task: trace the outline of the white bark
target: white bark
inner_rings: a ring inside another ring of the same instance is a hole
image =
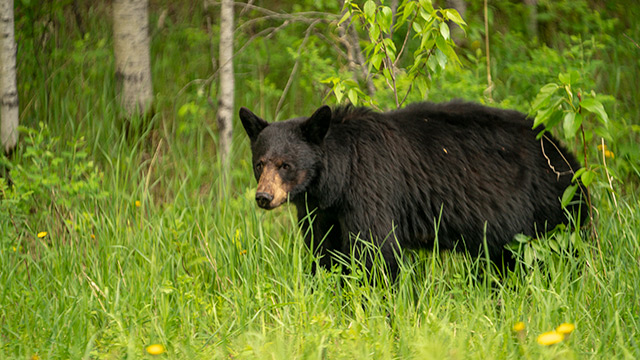
[[[148,16],[148,0],[113,0],[114,29],[114,48],[116,68],[116,76],[122,87],[120,91],[120,102],[129,117],[135,114],[144,114],[149,110],[152,100],[152,83],[150,66]]]
[[[18,125],[19,115],[18,98],[16,76],[16,56],[17,48],[14,35],[14,0],[0,0],[0,121],[1,119],[0,133],[1,143],[5,154],[9,154],[15,149],[18,139]]]
[[[220,82],[218,98],[218,109],[217,116],[219,135],[219,148],[222,164],[226,167],[228,164],[228,158],[231,150],[232,130],[232,124],[234,104],[234,95],[235,89],[233,63],[233,48],[234,6],[232,0],[222,0],[221,6],[220,23],[219,72],[220,70]]]

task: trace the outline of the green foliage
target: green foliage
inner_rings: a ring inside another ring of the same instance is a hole
[[[9,187],[3,182],[2,190],[3,198],[0,204],[0,213],[5,227],[8,231],[5,235],[7,239],[24,236],[25,229],[32,235],[41,230],[35,226],[45,228],[46,219],[52,216],[63,224],[72,228],[80,223],[82,219],[68,218],[69,214],[73,213],[79,209],[91,209],[93,204],[104,199],[108,194],[103,188],[102,182],[103,174],[89,157],[86,148],[86,141],[82,138],[61,145],[59,137],[53,136],[47,126],[40,122],[38,130],[21,127],[21,132],[23,152],[21,156],[21,162],[15,166],[3,158],[3,162],[9,169],[14,185]]]
[[[339,23],[351,18],[351,26],[364,25],[369,41],[364,50],[369,73],[374,74],[374,81],[383,82],[394,98],[396,107],[401,107],[415,86],[422,98],[426,98],[431,82],[431,77],[445,69],[450,60],[456,67],[460,62],[454,50],[455,45],[450,35],[449,22],[463,27],[467,25],[455,9],[435,9],[430,0],[418,1],[405,0],[399,4],[395,18],[391,6],[379,5],[374,0],[368,0],[361,6],[351,1],[345,1],[345,13]],[[357,105],[361,101],[378,107],[384,97],[373,98],[360,89],[356,81],[342,77],[332,77],[322,81],[330,84],[339,104],[346,94],[350,102]],[[410,38],[416,40],[411,59],[401,61],[406,66],[400,67],[401,59],[405,53],[410,53],[406,43]],[[404,37],[392,36],[399,32],[405,32]]]
[[[524,2],[489,1],[492,67],[496,105],[528,111],[543,84],[554,83],[555,89],[541,111],[561,99],[559,122],[550,130],[564,135],[566,116],[568,145],[584,155],[581,127],[588,134],[587,155],[592,175],[576,174],[591,187],[598,237],[565,229],[536,239],[518,238],[516,255],[521,257],[515,272],[499,276],[481,259],[440,251],[405,252],[398,282],[389,286],[382,277],[368,277],[359,261],[344,263],[352,272],[324,271],[309,275],[314,259],[305,248],[291,206],[268,212],[256,210],[248,142],[237,122],[229,183],[221,184],[216,156],[215,114],[217,34],[216,6],[207,11],[192,2],[150,2],[150,25],[156,116],[138,137],[127,139],[117,115],[108,2],[39,2],[15,1],[21,123],[24,127],[17,153],[1,163],[11,168],[13,189],[0,180],[0,358],[80,359],[149,358],[145,346],[161,342],[168,350],[161,357],[170,359],[255,358],[381,358],[639,358],[637,315],[640,311],[639,275],[640,239],[638,125],[638,49],[622,33],[638,42],[637,5],[584,0],[540,2],[541,36],[527,36]],[[237,8],[236,54],[237,106],[248,106],[262,114],[274,114],[288,80],[292,78],[281,112],[269,120],[312,113],[337,83],[353,79],[340,45],[333,41],[340,10],[338,3],[309,0],[293,2],[253,2],[276,13]],[[482,102],[486,76],[481,2],[467,2],[468,41],[456,50],[461,67],[449,57],[443,70],[432,50],[433,73],[428,63],[415,78],[426,77],[430,100],[447,100],[455,96]],[[395,96],[384,72],[389,37],[395,46],[397,90],[401,98],[410,86],[409,69],[422,39],[409,24],[415,14],[427,36],[446,38],[447,31],[435,17],[430,27],[418,11],[426,2],[412,4],[405,23],[388,34],[388,4],[376,2],[373,16],[384,24],[377,41],[361,41],[384,58],[374,80],[374,101],[382,107],[395,107]],[[535,337],[564,321],[577,325],[572,337],[554,346],[539,346]],[[370,38],[362,4],[358,28],[363,39]],[[363,84],[349,83],[342,89],[344,101]],[[424,99],[416,84],[404,102]],[[309,25],[319,18],[306,44],[301,47]],[[511,330],[518,321],[526,324],[522,333]],[[350,97],[363,104],[367,91]],[[81,21],[76,21],[73,5],[79,6]],[[609,120],[605,124],[598,102],[602,104]],[[399,53],[408,30],[410,35],[403,53]],[[158,19],[167,10],[163,27]],[[328,86],[317,79],[331,79]]]

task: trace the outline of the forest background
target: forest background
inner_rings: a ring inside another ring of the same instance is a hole
[[[589,168],[580,175],[591,187],[593,220],[577,233],[564,228],[540,239],[518,238],[513,247],[520,260],[517,269],[500,278],[483,260],[445,252],[408,252],[398,282],[372,281],[355,262],[350,276],[332,270],[310,276],[313,258],[303,246],[291,207],[265,212],[256,208],[248,142],[236,116],[228,169],[220,165],[218,125],[220,4],[209,1],[151,1],[148,8],[153,106],[148,115],[128,117],[120,108],[113,50],[113,14],[110,1],[16,1],[14,9],[21,140],[12,156],[1,158],[14,184],[0,184],[0,358],[41,359],[74,358],[100,359],[152,357],[146,346],[160,343],[165,358],[540,358],[640,358],[640,257],[638,187],[640,180],[640,107],[637,102],[640,85],[640,4],[634,1],[561,0],[433,2],[448,30],[438,25],[433,44],[420,44],[422,37],[408,36],[405,57],[395,62],[396,90],[384,71],[389,49],[376,61],[370,24],[390,25],[379,1],[372,16],[364,1],[355,8],[352,31],[340,2],[304,1],[256,1],[235,4],[234,48],[235,108],[247,106],[270,121],[311,114],[320,104],[351,101],[386,109],[397,107],[396,94],[407,95],[406,102],[461,98],[529,113],[549,126]],[[400,50],[407,30],[421,31],[408,23],[378,37],[390,39]],[[455,27],[438,8],[456,7],[466,23],[464,31]],[[410,70],[422,45],[434,49],[416,77]],[[371,65],[349,63],[355,43]],[[540,334],[562,334],[560,342],[551,346]],[[553,329],[564,323],[576,327],[570,334]]]

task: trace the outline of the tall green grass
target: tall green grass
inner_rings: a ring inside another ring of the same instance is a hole
[[[639,358],[640,270],[640,209],[634,187],[615,183],[617,207],[607,187],[593,189],[598,206],[597,239],[586,233],[574,233],[570,247],[556,251],[545,238],[538,239],[539,260],[500,277],[482,260],[450,252],[404,252],[402,270],[396,282],[369,278],[355,260],[349,272],[325,271],[310,275],[314,259],[304,246],[293,207],[285,206],[269,213],[256,208],[253,199],[255,181],[252,176],[247,141],[237,127],[229,182],[221,182],[217,159],[214,114],[206,98],[216,94],[210,82],[203,90],[194,79],[207,79],[214,71],[201,53],[211,47],[205,31],[189,22],[171,24],[156,34],[153,42],[156,113],[152,120],[139,122],[134,136],[128,135],[116,104],[108,27],[99,8],[92,16],[100,25],[84,38],[59,37],[59,54],[40,66],[28,54],[38,54],[37,43],[24,45],[19,55],[21,82],[22,137],[20,149],[11,161],[14,189],[0,185],[0,359],[122,359],[150,358],[144,347],[158,342],[168,349],[163,358],[187,359],[238,358],[382,359],[399,358]],[[267,108],[273,106],[269,92],[256,94],[253,82],[263,70],[249,66],[252,58],[240,56],[239,99]],[[565,322],[576,324],[576,330],[561,344],[543,347],[535,339]],[[305,108],[287,110],[299,114],[312,111],[318,103],[308,103]],[[194,50],[188,57],[180,46],[188,40]],[[512,326],[522,320],[525,331],[516,333]]]

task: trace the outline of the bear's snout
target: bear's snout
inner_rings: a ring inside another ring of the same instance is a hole
[[[283,181],[278,171],[277,167],[272,164],[266,164],[258,180],[258,185],[256,193],[256,201],[259,207],[268,210],[276,208],[286,202],[290,188],[290,184],[283,182]]]
[[[270,208],[270,205],[273,199],[273,195],[265,192],[257,192],[255,198],[257,203],[259,207],[266,209]]]

